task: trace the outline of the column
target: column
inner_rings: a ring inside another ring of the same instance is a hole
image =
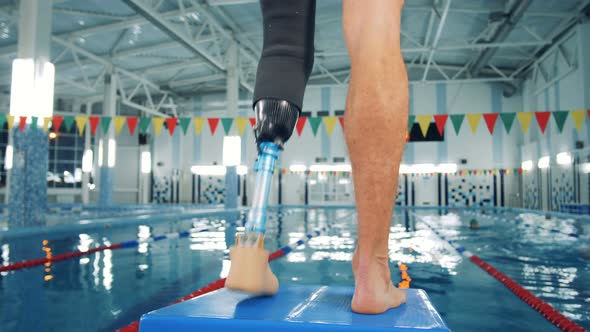
[[[52,116],[53,108],[54,66],[50,63],[50,48],[52,0],[20,0],[19,5],[19,29],[17,56],[13,63],[10,112],[15,119],[14,128],[10,134],[12,144],[6,154],[11,156],[10,149],[12,150],[12,166],[9,172],[9,192],[8,203],[10,227],[36,226],[45,224],[45,216],[47,205],[47,184],[46,180],[49,142],[47,135],[42,130],[43,118]],[[19,123],[26,120],[26,125],[21,132]],[[33,118],[38,122],[33,125]]]
[[[241,141],[237,143],[237,147],[234,143],[231,147],[226,146],[226,142],[224,139],[224,150],[228,149],[232,151],[230,159],[238,159],[228,162],[224,152],[224,164],[227,168],[225,180],[225,209],[236,209],[238,205],[238,185],[237,166],[241,161]],[[226,85],[227,112],[229,116],[236,116],[238,109],[239,87],[238,64],[238,50],[236,42],[233,40],[228,50],[227,80]]]
[[[116,143],[113,125],[106,134],[103,133],[99,143],[99,195],[98,206],[109,206],[113,204],[113,182],[114,174],[113,170],[115,165],[116,151]],[[116,115],[116,85],[112,75],[112,71],[110,71],[105,76],[103,110],[103,115],[113,117]]]
[[[84,152],[83,157],[82,163],[82,167],[83,175],[82,173],[81,195],[83,204],[89,204],[89,189],[90,175],[92,170],[93,164],[93,154],[91,144],[91,130],[85,130]],[[87,102],[85,106],[85,111],[88,116],[91,116],[92,106],[92,102]]]
[[[577,29],[578,47],[578,65],[580,66],[581,78],[581,82],[580,91],[590,91],[590,63],[586,60],[590,58],[590,23],[586,22],[578,25]],[[584,106],[586,109],[590,109],[590,94],[585,92],[584,97]]]

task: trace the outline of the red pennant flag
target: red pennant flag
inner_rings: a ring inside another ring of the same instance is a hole
[[[168,128],[168,130],[171,136],[173,136],[175,129],[176,128],[178,119],[176,118],[166,118],[166,124]]]
[[[53,116],[52,125],[54,131],[58,132],[61,125],[63,120],[63,116]]]
[[[20,127],[20,132],[24,132],[24,131],[26,124],[27,117],[25,116],[21,116],[20,118],[19,129]]]
[[[91,128],[90,127],[92,136],[94,136],[96,132],[96,130],[100,120],[100,118],[96,116],[90,116],[89,119],[90,124]]]
[[[449,115],[445,115],[434,115],[434,120],[439,133],[442,136],[444,132],[444,128],[448,119]]]
[[[296,125],[296,129],[299,137],[300,136],[301,136],[303,130],[307,119],[306,117],[300,117],[297,121]]]
[[[587,114],[590,119],[590,110],[587,110]]]
[[[133,135],[137,125],[139,119],[137,118],[139,117],[127,117],[126,121],[127,121],[128,128],[131,136],[132,135]]]
[[[255,127],[256,123],[256,118],[249,118],[249,121],[253,129]]]
[[[344,117],[339,117],[339,121],[341,125],[341,126],[344,130]]]
[[[473,170],[473,175],[477,175],[477,170]]]
[[[486,113],[488,114],[483,114],[484,119],[490,133],[491,134],[493,134],[494,133],[495,125],[499,115],[498,113]]]
[[[519,170],[518,168],[518,173],[521,174],[523,174],[523,170],[521,167]]]
[[[542,111],[544,112],[535,112],[535,115],[540,128],[543,134],[544,134],[549,120],[551,115],[551,112],[547,111]]]
[[[208,122],[210,129],[212,135],[214,135],[217,127],[219,123],[220,119],[218,118],[208,118]]]

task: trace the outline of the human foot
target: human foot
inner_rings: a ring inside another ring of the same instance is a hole
[[[364,314],[381,314],[389,309],[397,307],[406,302],[406,293],[393,285],[391,278],[387,257],[378,257],[363,259],[361,260],[358,254],[358,250],[355,251],[352,261],[353,272],[355,279],[355,290],[352,302],[352,310],[357,313]]]
[[[268,262],[269,252],[258,246],[254,247],[231,246],[230,251],[230,255],[231,263],[230,270],[225,283],[225,287],[229,289],[242,291],[254,294],[263,295],[274,295],[278,290],[278,280],[271,270]]]

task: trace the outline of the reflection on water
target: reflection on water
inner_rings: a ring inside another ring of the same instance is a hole
[[[85,251],[100,246],[136,240],[140,243],[137,249],[108,250],[31,269],[0,274],[0,324],[2,331],[41,330],[79,331],[112,331],[138,318],[141,314],[165,305],[219,278],[227,276],[230,264],[228,252],[237,232],[243,231],[243,215],[193,220],[187,225],[142,225],[109,232],[88,232],[61,239],[32,239],[28,241],[1,243],[1,264],[34,258],[49,257],[76,250]],[[588,227],[576,220],[547,219],[543,216],[532,214],[465,213],[461,212],[442,213],[430,211],[417,212],[442,234],[466,247],[571,318],[589,327],[590,321],[590,266],[582,254],[587,247]],[[459,254],[446,242],[441,240],[417,218],[400,210],[396,212],[390,228],[389,255],[393,282],[398,285],[425,289],[453,331],[508,331],[550,330],[551,326],[538,314],[531,310],[509,291]],[[271,251],[299,240],[319,228],[327,227],[328,231],[311,239],[271,265],[281,282],[328,285],[353,285],[351,262],[357,235],[356,215],[352,209],[284,209],[270,212],[265,247]],[[152,237],[174,231],[183,231],[195,227],[188,238],[152,242]],[[524,322],[522,326],[508,325],[506,317],[517,317]],[[477,230],[469,229],[470,219],[476,219],[481,227]],[[495,301],[482,302],[481,298],[491,298]],[[30,312],[39,313],[31,320]],[[207,232],[198,232],[204,228],[213,229]],[[240,220],[237,227],[232,221]]]

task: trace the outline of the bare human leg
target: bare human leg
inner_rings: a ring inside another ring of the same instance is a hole
[[[405,302],[407,295],[392,284],[388,261],[388,249],[389,231],[397,188],[399,166],[404,147],[408,112],[408,80],[400,45],[400,25],[403,0],[343,0],[343,27],[351,63],[351,77],[345,116],[345,136],[352,164],[358,213],[358,242],[353,261],[353,269],[355,277],[355,290],[352,302],[352,311],[365,314],[378,314]]]

